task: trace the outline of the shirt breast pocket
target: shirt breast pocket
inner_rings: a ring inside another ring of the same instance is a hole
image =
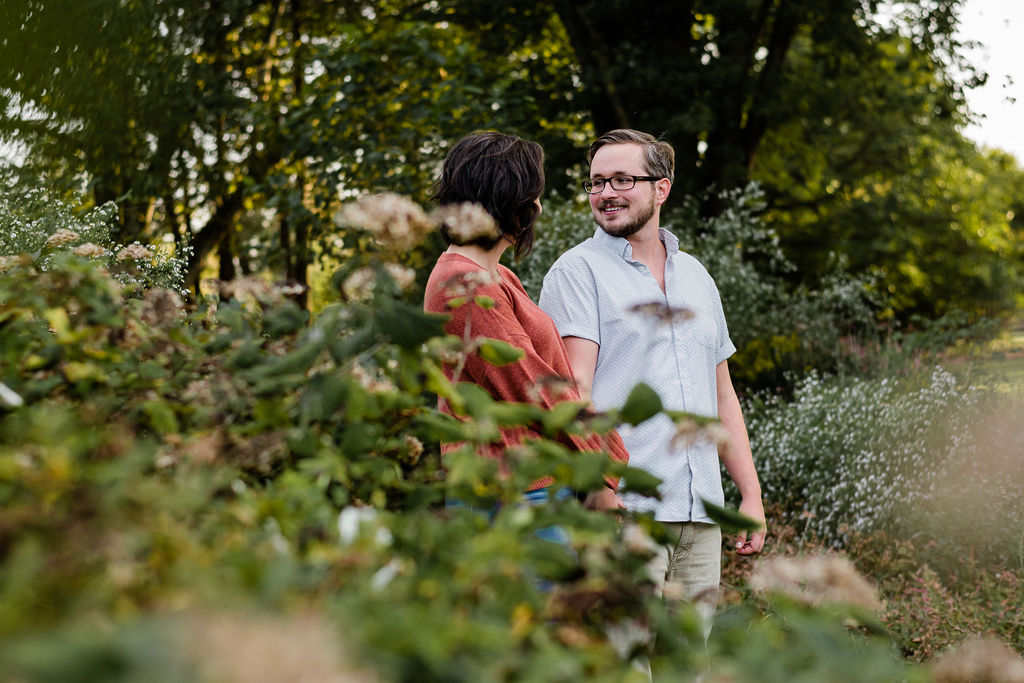
[[[696,310],[694,317],[682,323],[689,328],[688,332],[702,347],[714,353],[720,345],[718,331],[718,327],[713,317],[707,311]]]

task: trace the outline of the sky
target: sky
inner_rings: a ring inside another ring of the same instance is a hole
[[[983,145],[1004,150],[1013,153],[1020,164],[1024,165],[1024,3],[1019,0],[966,0],[961,16],[960,38],[981,43],[979,47],[967,53],[971,63],[989,73],[988,82],[982,87],[967,92],[968,105],[972,111],[986,117],[977,124],[969,126],[965,131],[966,136]]]

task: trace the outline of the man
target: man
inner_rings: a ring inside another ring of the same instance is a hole
[[[661,208],[669,194],[674,176],[674,151],[669,144],[635,130],[613,130],[596,140],[589,150],[590,178],[583,182],[598,228],[592,237],[563,254],[546,274],[539,305],[553,318],[563,338],[581,395],[590,399],[598,410],[620,407],[635,384],[645,382],[658,392],[666,408],[717,417],[729,436],[720,453],[708,439],[689,443],[675,438],[678,429],[666,415],[660,415],[622,433],[632,464],[661,478],[661,501],[628,493],[623,499],[631,511],[653,511],[656,519],[669,525],[673,542],[652,561],[652,577],[666,598],[683,598],[713,606],[720,582],[721,530],[707,515],[701,499],[723,504],[719,457],[742,495],[741,513],[764,523],[760,487],[739,402],[731,380],[726,359],[734,353],[716,285],[698,260],[679,250],[677,237],[659,226]],[[765,530],[740,534],[734,545],[737,554],[752,555],[763,549]],[[665,314],[651,317],[651,309]]]

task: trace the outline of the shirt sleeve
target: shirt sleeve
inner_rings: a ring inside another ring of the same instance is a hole
[[[714,313],[719,343],[716,355],[716,364],[720,363],[730,357],[736,352],[736,348],[730,337],[720,293],[712,277],[708,273],[707,277],[709,294],[712,304],[712,309]]]
[[[600,327],[596,301],[597,291],[592,272],[582,272],[567,261],[561,260],[554,265],[544,277],[542,289],[539,299],[539,306],[552,318],[562,337],[572,336],[589,340],[601,345]]]

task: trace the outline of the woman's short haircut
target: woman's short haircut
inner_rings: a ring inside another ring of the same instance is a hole
[[[537,203],[544,189],[543,150],[539,144],[514,136],[491,131],[471,133],[459,140],[447,155],[439,178],[433,188],[432,199],[443,205],[471,202],[481,205],[493,218],[501,231],[513,245],[515,258],[519,259],[531,250],[534,242],[534,225],[540,213]],[[442,224],[441,233],[447,244],[474,244],[486,249],[494,247],[502,237],[479,237],[463,242]]]
[[[666,178],[674,184],[674,166],[675,160],[674,149],[668,142],[655,138],[649,134],[631,129],[617,129],[605,133],[592,143],[588,155],[588,163],[592,161],[597,151],[603,146],[613,144],[637,144],[644,147],[645,171],[648,175]]]

